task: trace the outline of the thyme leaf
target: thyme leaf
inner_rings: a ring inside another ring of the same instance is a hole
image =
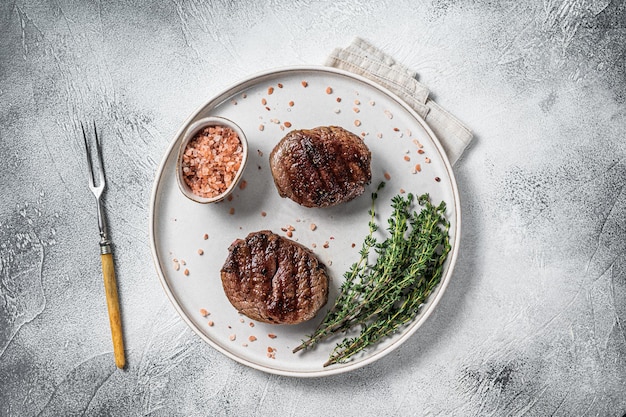
[[[346,332],[354,328],[361,328],[358,336],[344,339],[336,345],[324,366],[345,362],[358,353],[389,336],[414,319],[422,305],[440,281],[445,260],[451,248],[449,241],[449,223],[444,214],[447,206],[443,201],[437,206],[433,206],[427,193],[416,198],[411,194],[394,196],[391,201],[393,211],[387,222],[388,237],[380,243],[373,235],[378,229],[375,219],[375,204],[379,190],[385,186],[383,181],[372,195],[368,235],[364,238],[358,260],[346,271],[340,292],[333,306],[313,333],[292,351],[295,352],[311,348],[323,340]],[[377,255],[374,263],[369,262],[372,250]],[[413,209],[415,201],[421,208],[419,213]]]

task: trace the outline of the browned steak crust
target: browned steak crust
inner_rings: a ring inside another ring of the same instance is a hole
[[[244,239],[238,239],[231,244],[228,256],[221,270],[221,277],[224,290],[229,300],[237,310],[252,319],[263,322],[279,324],[295,324],[311,319],[326,302],[328,297],[328,279],[325,267],[309,249],[291,240],[266,230],[252,233]]]
[[[313,129],[305,130],[295,130],[289,133],[275,146],[270,155],[270,165],[275,184],[281,197],[287,197],[304,207],[328,207],[349,201],[362,194],[371,179],[371,153],[360,137],[340,127],[332,126],[322,126]]]

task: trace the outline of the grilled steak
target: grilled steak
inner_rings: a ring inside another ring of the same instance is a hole
[[[295,324],[311,319],[326,302],[328,297],[328,279],[325,267],[310,250],[295,242],[266,230],[252,233],[245,238],[234,241],[229,248],[229,254],[221,270],[221,277],[224,290],[229,300],[236,309],[250,318],[258,321],[277,324]]]
[[[365,186],[371,181],[371,153],[360,137],[340,127],[332,126],[323,126],[308,130],[295,130],[289,133],[275,146],[270,155],[270,165],[275,184],[281,197],[287,197],[304,207],[328,207],[352,200],[364,192]]]

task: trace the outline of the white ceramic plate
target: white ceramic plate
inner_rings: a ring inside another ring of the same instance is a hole
[[[449,281],[456,258],[460,236],[460,208],[457,187],[451,167],[438,140],[422,119],[395,95],[366,79],[346,72],[324,67],[296,67],[267,72],[242,81],[210,99],[185,122],[175,136],[157,172],[150,205],[150,238],[157,271],[165,291],[182,318],[201,338],[230,358],[257,369],[271,373],[303,377],[328,375],[352,370],[372,362],[391,352],[415,332],[433,310]],[[344,273],[358,258],[358,252],[368,229],[368,211],[371,193],[387,175],[386,186],[379,194],[377,205],[381,229],[385,229],[392,197],[402,190],[416,194],[429,193],[434,203],[446,201],[452,248],[442,280],[416,319],[396,335],[357,356],[345,364],[322,367],[339,338],[323,342],[316,349],[293,354],[292,350],[313,330],[335,299]],[[293,239],[313,250],[326,265],[332,279],[328,304],[313,320],[299,325],[272,325],[254,322],[239,314],[228,301],[222,289],[220,271],[233,241],[255,231],[266,229],[285,236],[281,228],[294,226]],[[316,127],[323,125],[339,125],[363,137],[372,153],[372,181],[366,192],[359,198],[333,208],[315,209],[302,207],[288,199],[280,198],[274,186],[269,167],[269,154],[276,143],[290,130]],[[226,117],[239,125],[247,135],[250,153],[242,184],[233,194],[233,200],[209,205],[196,204],[184,197],[177,186],[175,172],[177,146],[188,126],[196,120],[210,115]],[[211,313],[206,317],[201,314],[201,308]],[[420,164],[421,172],[415,172],[415,164]],[[273,348],[273,355],[268,355],[268,348]],[[311,223],[318,227],[311,231]]]

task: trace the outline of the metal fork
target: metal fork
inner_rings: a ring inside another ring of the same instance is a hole
[[[94,122],[95,149],[96,153],[95,161],[99,164],[97,184],[94,180],[94,174],[91,154],[84,125],[81,123],[88,169],[89,188],[96,198],[97,206],[97,214],[100,237],[100,242],[99,242],[106,298],[112,337],[116,367],[120,368],[124,368],[125,364],[125,356],[120,314],[118,293],[112,252],[101,197],[106,186],[101,149],[96,127]]]

